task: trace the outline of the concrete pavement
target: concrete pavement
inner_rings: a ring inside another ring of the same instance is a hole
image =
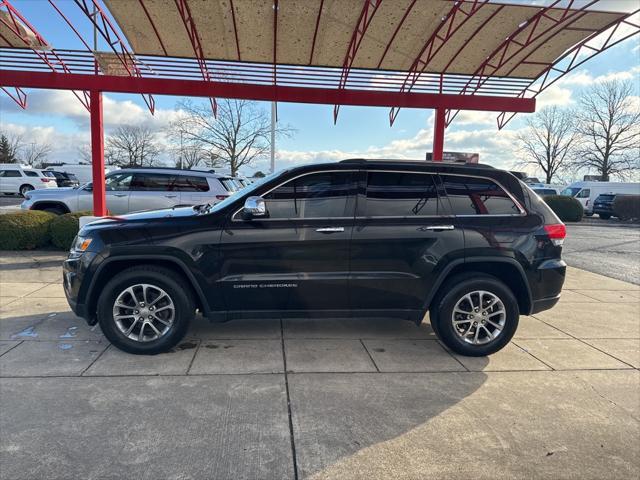
[[[408,322],[386,319],[352,320],[247,320],[214,325],[198,318],[180,346],[170,353],[151,357],[129,356],[109,346],[98,328],[90,328],[68,310],[60,284],[60,254],[42,252],[0,253],[0,479],[91,479],[116,478],[167,479],[286,479],[558,478],[601,479],[638,478],[640,470],[640,287],[570,267],[562,301],[553,310],[521,319],[520,328],[510,346],[489,358],[469,358],[451,354],[435,339],[427,319],[419,328]]]

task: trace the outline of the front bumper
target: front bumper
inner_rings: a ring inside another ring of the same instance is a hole
[[[86,295],[88,288],[87,283],[89,279],[87,274],[90,270],[91,264],[98,254],[94,252],[86,252],[80,256],[75,258],[69,257],[63,263],[63,286],[65,295],[68,303],[71,309],[76,315],[85,319],[90,324],[95,324],[95,312],[89,312],[88,309]]]

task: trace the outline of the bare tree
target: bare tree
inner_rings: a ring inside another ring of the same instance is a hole
[[[187,169],[191,169],[198,166],[205,165],[211,166],[211,157],[210,152],[200,146],[200,145],[190,143],[174,149],[174,161],[176,168]]]
[[[0,163],[19,163],[18,153],[22,145],[22,135],[13,135],[8,132],[0,131]]]
[[[84,143],[76,147],[76,151],[80,159],[79,163],[84,164],[92,164],[92,158],[91,143]]]
[[[527,119],[527,128],[516,136],[523,159],[518,163],[522,166],[533,165],[543,170],[546,177],[546,183],[551,183],[558,173],[568,165],[575,147],[578,136],[574,126],[574,116],[569,110],[561,110],[554,106],[545,108]]]
[[[640,109],[633,102],[633,86],[632,82],[609,81],[594,85],[580,97],[579,102],[581,108],[577,116],[577,129],[581,136],[581,140],[574,163],[577,167],[596,171],[604,182],[614,175],[625,176],[640,167]]]
[[[51,152],[52,148],[50,144],[37,142],[31,142],[25,144],[20,150],[20,157],[22,161],[30,166],[40,166],[46,158]]]
[[[122,167],[130,167],[153,166],[160,152],[156,144],[157,140],[155,134],[148,127],[142,126],[123,125],[117,128],[114,133],[108,136],[106,140],[105,156],[107,161],[110,165],[116,165]]]
[[[209,166],[224,165],[230,169],[231,174],[235,176],[241,167],[249,165],[256,159],[265,157],[268,153],[270,148],[270,119],[266,111],[260,108],[257,102],[242,100],[234,100],[224,99],[218,101],[218,114],[217,119],[213,117],[209,105],[196,104],[189,100],[178,103],[177,107],[185,113],[182,117],[172,123],[171,128],[175,135],[181,135],[185,143],[191,146],[196,146],[210,152],[210,160],[206,162]],[[278,136],[289,135],[293,132],[292,128],[279,126],[276,130]]]

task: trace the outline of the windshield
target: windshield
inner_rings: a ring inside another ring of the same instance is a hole
[[[561,195],[568,196],[574,197],[581,189],[580,187],[568,187],[561,192]]]
[[[289,170],[283,170],[276,172],[272,173],[252,183],[243,189],[242,190],[242,195],[251,196],[251,194],[264,184],[272,179],[277,177],[287,172]],[[207,209],[207,213],[210,213],[218,211],[224,208],[231,203],[235,202],[237,198],[237,195],[235,195],[226,198],[226,199],[212,206]]]

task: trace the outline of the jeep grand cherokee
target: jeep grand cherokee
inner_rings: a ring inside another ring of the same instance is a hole
[[[117,347],[131,353],[152,354],[168,350],[181,340],[197,309],[214,322],[238,318],[380,316],[408,319],[420,323],[428,312],[433,330],[450,349],[463,355],[478,356],[496,352],[508,343],[518,327],[519,315],[527,315],[551,308],[559,299],[565,275],[565,263],[560,259],[565,228],[552,211],[525,185],[509,173],[486,166],[470,166],[407,161],[355,160],[293,168],[265,178],[219,204],[153,211],[99,220],[82,228],[64,265],[64,289],[72,310],[91,324],[99,323],[106,337]]]

